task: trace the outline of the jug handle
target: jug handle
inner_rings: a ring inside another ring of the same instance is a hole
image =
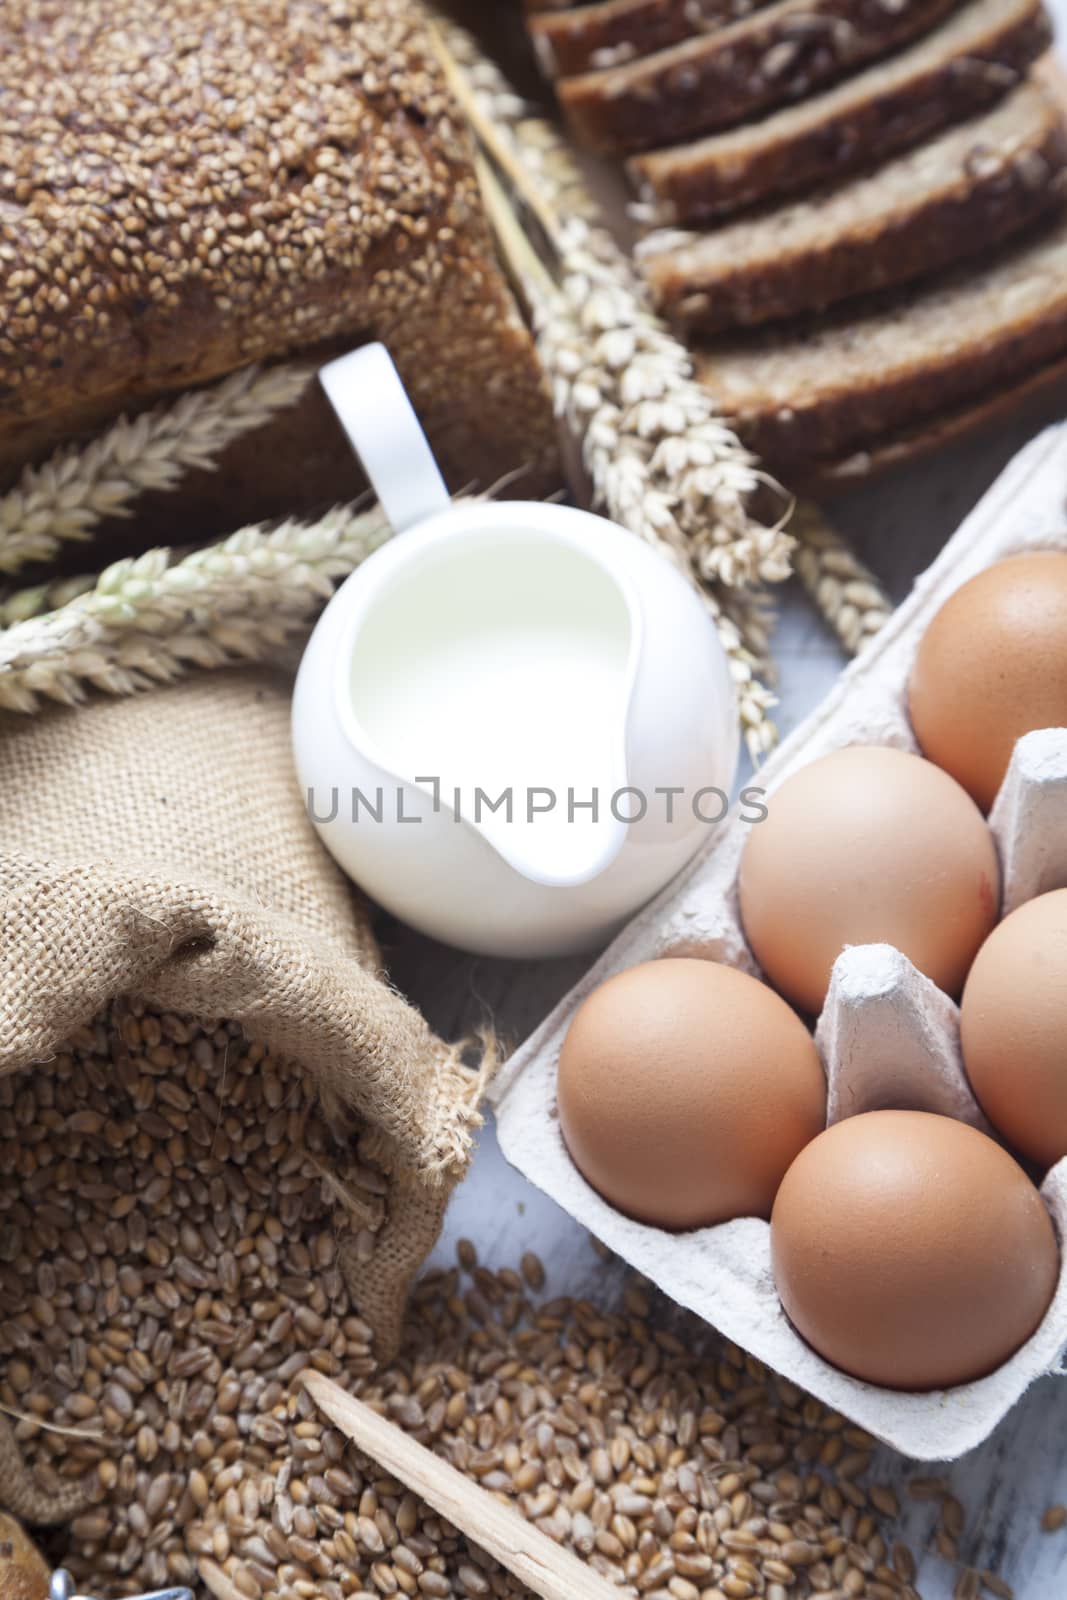
[[[384,344],[373,342],[327,364],[318,372],[320,381],[395,533],[399,533],[450,508],[451,498],[401,378]]]

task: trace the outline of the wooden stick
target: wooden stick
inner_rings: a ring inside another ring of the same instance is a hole
[[[534,216],[547,240],[557,252],[560,229],[559,220],[550,202],[536,186],[517,155],[479,104],[477,97],[437,27],[430,23],[429,34],[450,90],[462,108],[476,140]]]
[[[482,193],[484,207],[501,254],[510,272],[528,315],[533,315],[535,308],[534,293],[543,299],[552,294],[556,287],[547,268],[523,229],[509,198],[490,163],[479,154],[475,159],[475,167]]]
[[[322,1374],[310,1372],[304,1376],[305,1387],[320,1410],[367,1455],[504,1566],[516,1578],[544,1600],[619,1600],[619,1591],[575,1556],[527,1522],[517,1511],[477,1485]]]

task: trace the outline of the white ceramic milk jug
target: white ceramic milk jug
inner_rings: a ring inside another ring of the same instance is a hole
[[[297,677],[293,708],[293,742],[298,773],[315,827],[344,870],[381,905],[425,933],[471,951],[514,957],[559,955],[604,942],[690,859],[726,808],[739,754],[733,681],[714,626],[696,593],[662,555],[610,521],[579,510],[544,503],[488,502],[453,505],[390,358],[382,346],[368,346],[325,367],[321,379],[397,535],[367,559],[337,591],[312,634]]]

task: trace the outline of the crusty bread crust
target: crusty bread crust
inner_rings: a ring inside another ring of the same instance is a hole
[[[768,7],[713,34],[691,39],[623,66],[560,81],[559,98],[577,137],[592,148],[609,153],[645,149],[726,127],[767,108],[795,100],[921,35],[955,7],[959,0],[776,0]]]
[[[801,473],[791,475],[790,488],[827,495],[843,493],[859,484],[922,461],[942,450],[1010,423],[1036,426],[1062,419],[1067,412],[1067,356],[1046,364],[1022,380],[1002,388],[975,403],[941,414],[917,427],[902,430],[873,441],[870,446],[834,461],[805,463]]]
[[[569,9],[539,12],[529,19],[529,32],[542,69],[551,77],[574,75],[623,63],[660,50],[701,33],[709,33],[748,14],[771,0],[599,0]]]
[[[875,151],[884,157],[918,143],[949,124],[980,111],[1015,86],[1051,43],[1051,25],[1039,0],[972,0],[929,34],[895,56],[798,105],[781,110],[759,122],[691,143],[632,157],[628,172],[642,199],[664,224],[705,222],[756,202],[802,191],[862,169]]]
[[[1019,382],[1067,353],[1067,220],[1060,218],[1054,225],[1010,248],[978,272],[961,269],[922,289],[858,313],[821,318],[746,340],[707,345],[696,352],[697,372],[744,440],[771,468],[787,477],[803,475],[807,463],[837,459],[899,430],[911,428]]]
[[[469,142],[416,10],[400,0],[79,0],[8,0],[0,12],[0,202],[0,456],[8,471],[68,436],[254,361],[299,355],[310,347],[380,338],[390,346],[430,431],[446,442],[454,482],[533,462],[544,472],[555,449],[550,408],[531,344],[496,262],[480,207]]]
[[[638,248],[638,260],[658,308],[688,331],[715,332],[789,316],[904,283],[995,247],[1063,202],[1067,172],[1067,131],[1058,105],[1037,86],[1026,83],[994,109],[842,186],[701,234],[667,231],[649,236]]]

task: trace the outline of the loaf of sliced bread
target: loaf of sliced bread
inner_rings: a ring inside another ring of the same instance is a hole
[[[1062,202],[1067,174],[1067,136],[1059,106],[1035,84],[1025,83],[989,112],[943,133],[874,171],[796,202],[698,234],[663,229],[639,243],[637,257],[658,308],[685,329],[711,332],[783,318],[912,280],[1001,243]]]
[[[618,65],[665,48],[693,36],[711,32],[750,13],[770,0],[600,0],[565,10],[542,11],[530,18],[529,33],[542,68],[549,77],[560,77]]]
[[[559,81],[559,99],[578,138],[595,149],[612,153],[648,148],[729,126],[768,108],[795,100],[919,36],[956,7],[958,0],[775,0],[767,7],[712,34],[697,37],[624,65]]]
[[[1067,351],[1067,219],[1061,219],[998,256],[978,270],[958,269],[931,285],[846,317],[838,314],[791,328],[705,346],[695,354],[698,374],[748,445],[772,467],[788,477],[794,464],[838,458],[887,434],[1015,384]]]
[[[1040,0],[971,0],[932,32],[893,57],[800,104],[778,111],[762,120],[691,143],[634,157],[629,164],[630,176],[651,215],[664,224],[706,221],[753,203],[795,193],[838,178],[915,143],[989,105],[1016,83],[1051,43],[1051,26]]]

